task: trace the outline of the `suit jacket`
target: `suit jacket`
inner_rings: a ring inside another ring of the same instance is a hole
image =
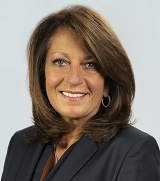
[[[114,138],[107,142],[98,143],[91,140],[86,136],[84,134],[80,139],[69,152],[66,151],[57,164],[50,173],[46,179],[46,181],[160,181],[160,154],[159,149],[157,143],[154,138],[147,134],[131,126],[130,126],[118,132]],[[39,143],[40,142],[30,143],[26,143],[23,137],[24,133],[29,132],[33,132],[35,128],[34,127],[30,127],[23,130],[16,132],[11,139],[8,150],[5,162],[4,169],[2,176],[2,181],[32,181],[35,175],[35,171],[39,162],[40,158],[44,165],[47,158],[42,158],[42,153],[47,146]],[[66,154],[68,154],[66,158]]]

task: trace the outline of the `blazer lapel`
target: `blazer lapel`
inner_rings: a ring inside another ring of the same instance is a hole
[[[59,181],[67,181],[71,180],[71,179],[84,165],[93,155],[94,154],[95,154],[98,149],[98,147],[96,143],[92,141],[87,137],[83,135],[80,140],[76,143],[73,149],[65,160],[62,164],[58,170],[56,170],[56,173],[50,175],[48,179],[50,180]],[[59,161],[61,161],[60,159]]]

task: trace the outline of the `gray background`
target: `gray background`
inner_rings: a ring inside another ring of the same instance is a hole
[[[0,127],[0,174],[1,174],[6,153],[9,140],[15,131],[26,127],[32,124],[31,103],[28,91],[27,76],[27,67],[26,48],[28,40],[32,32],[39,20],[50,13],[65,7],[66,5],[77,4],[87,5],[93,8],[103,15],[110,23],[118,35],[130,58],[131,59],[136,80],[136,95],[133,107],[133,118],[137,119],[135,126],[155,137],[160,146],[160,135],[159,131],[160,125],[159,115],[160,91],[160,12],[160,0],[87,0],[28,0],[24,1],[20,0],[0,0]]]

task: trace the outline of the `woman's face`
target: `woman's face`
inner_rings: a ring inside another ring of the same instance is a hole
[[[96,114],[99,108],[103,96],[107,96],[108,93],[107,88],[104,87],[104,79],[100,73],[96,69],[96,61],[92,57],[85,47],[82,41],[75,32],[65,29],[57,30],[51,40],[50,48],[47,53],[46,60],[45,70],[46,86],[46,90],[48,98],[51,104],[56,111],[67,121],[75,120],[79,120],[86,121]]]

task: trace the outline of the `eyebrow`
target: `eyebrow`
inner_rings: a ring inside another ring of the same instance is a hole
[[[69,56],[67,53],[59,51],[54,51],[56,52],[51,53],[51,55],[56,53],[60,53],[64,55],[64,56],[68,58]]]
[[[85,60],[89,60],[93,58],[90,54],[89,56],[87,56],[83,59]]]
[[[63,54],[65,57],[69,58],[69,55],[67,53],[59,51],[56,51],[51,54],[59,53]],[[87,55],[89,56],[84,57],[84,60],[89,60],[93,58],[91,55]]]

